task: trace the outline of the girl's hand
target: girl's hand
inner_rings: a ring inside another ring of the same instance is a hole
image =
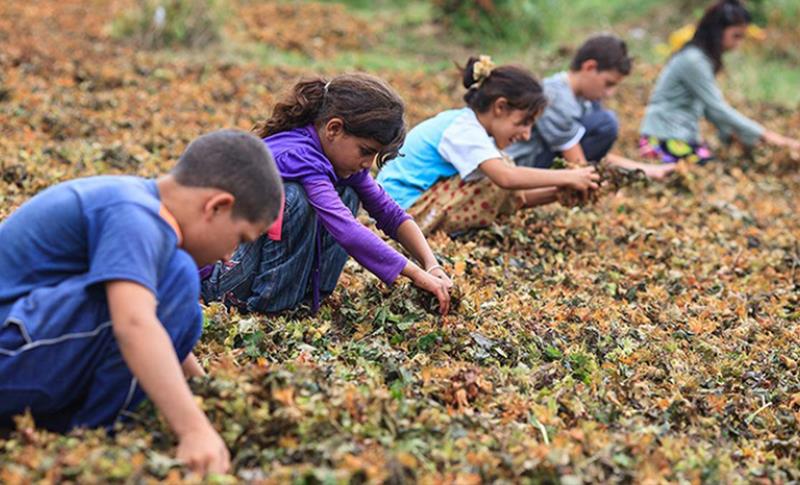
[[[565,182],[564,186],[578,191],[584,194],[590,190],[595,190],[599,187],[598,183],[601,178],[593,166],[589,166],[570,170],[565,170]]]
[[[449,290],[453,284],[445,274],[443,278],[435,276],[420,269],[411,279],[414,285],[435,295],[439,303],[440,312],[443,316],[448,313],[450,304],[450,297]]]
[[[447,285],[448,291],[453,285],[452,281],[449,277],[445,272],[441,266],[437,265],[427,269],[428,273],[444,281]]]

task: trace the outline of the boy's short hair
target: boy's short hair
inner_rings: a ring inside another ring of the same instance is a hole
[[[252,134],[240,130],[224,129],[200,136],[191,142],[180,157],[178,163],[171,172],[177,182],[183,186],[216,188],[232,194],[235,198],[233,213],[234,217],[241,217],[251,222],[271,222],[277,218],[281,203],[283,190],[281,178],[272,156],[263,141]]]
[[[628,56],[628,52],[626,44],[623,40],[616,36],[612,35],[598,35],[588,39],[580,46],[573,59],[570,68],[573,71],[579,71],[584,62],[591,60],[595,60],[598,65],[597,67],[598,71],[606,71],[615,70],[626,76],[630,74],[632,67],[632,58]]]

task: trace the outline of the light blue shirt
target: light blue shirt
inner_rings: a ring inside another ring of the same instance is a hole
[[[480,164],[488,160],[503,157],[493,139],[479,121],[472,108],[463,108],[443,112],[419,124],[410,131],[400,151],[401,155],[384,166],[378,175],[377,181],[392,198],[404,209],[411,207],[421,195],[438,181],[458,174],[464,181],[472,181],[482,178],[483,174],[478,168]]]

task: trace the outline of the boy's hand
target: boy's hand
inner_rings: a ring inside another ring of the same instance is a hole
[[[154,294],[145,287],[130,281],[120,280],[105,283],[114,334],[125,362],[150,399],[162,413],[179,439],[178,458],[184,459],[191,468],[200,472],[226,472],[229,466],[229,457],[225,445],[193,398],[185,378],[170,338],[157,316],[157,302]]]
[[[195,377],[201,377],[206,375],[206,373],[202,366],[201,366],[193,352],[190,352],[181,365],[184,375],[188,379]]]
[[[176,458],[182,461],[193,471],[202,475],[209,473],[226,473],[230,467],[230,456],[225,444],[220,436],[209,424],[190,430],[179,437],[179,444],[177,449]]]

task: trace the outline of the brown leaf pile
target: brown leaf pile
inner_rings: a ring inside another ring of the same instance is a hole
[[[224,483],[349,482],[431,483],[542,482],[588,483],[641,482],[781,483],[800,480],[800,380],[797,363],[800,358],[800,218],[800,178],[793,155],[765,149],[750,154],[722,150],[722,162],[702,167],[682,166],[666,184],[623,184],[585,208],[550,207],[523,213],[456,240],[436,234],[431,243],[460,289],[452,315],[439,319],[429,299],[403,282],[388,290],[356,264],[348,265],[339,288],[315,318],[302,313],[270,319],[234,314],[215,304],[207,309],[204,335],[197,352],[213,377],[192,383],[201,403],[232,451],[232,475],[210,479]],[[207,130],[228,126],[248,128],[267,114],[276,97],[307,71],[138,51],[128,43],[109,39],[105,26],[130,2],[41,0],[0,5],[0,160],[0,216],[4,216],[39,190],[70,177],[121,172],[152,176],[168,168],[189,140]],[[63,437],[37,429],[29,418],[21,417],[16,431],[0,434],[0,479],[1,483],[198,481],[173,460],[174,439],[151,407],[146,406],[112,437],[100,431],[76,431]],[[407,99],[410,123],[460,104],[457,78],[448,72],[435,75],[395,71],[380,73]],[[658,67],[640,66],[615,103],[622,121],[621,151],[634,155],[638,122]],[[798,112],[775,106],[743,106],[778,131],[798,132]],[[284,8],[281,4],[241,3],[245,12]]]

